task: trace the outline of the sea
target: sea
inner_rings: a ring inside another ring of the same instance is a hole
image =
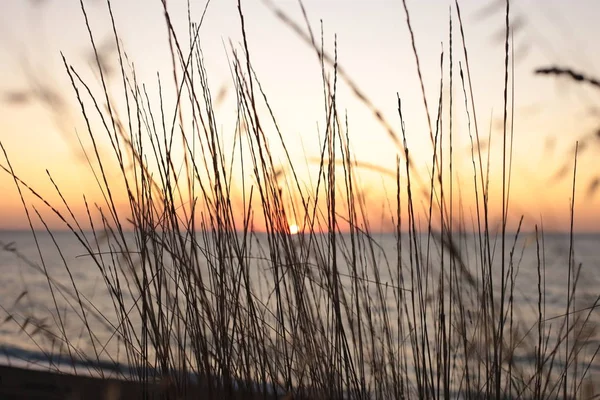
[[[118,369],[127,367],[127,358],[113,329],[118,323],[111,294],[97,266],[72,232],[59,231],[50,233],[43,231],[0,231],[0,364],[42,369],[53,368],[83,371],[102,369],[118,373]],[[600,375],[600,362],[594,357],[600,346],[600,333],[593,328],[600,317],[596,307],[600,302],[600,234],[574,234],[572,238],[568,233],[545,233],[542,240],[533,233],[520,233],[515,241],[513,234],[507,236],[505,256],[512,264],[512,279],[515,283],[512,295],[514,319],[518,322],[521,332],[536,331],[537,326],[539,294],[543,293],[544,325],[548,333],[557,332],[567,312],[568,285],[577,287],[569,309],[572,322],[579,316],[589,322],[591,327],[582,353],[590,374]],[[399,241],[395,234],[375,233],[368,236],[371,266],[379,271],[379,284],[389,288],[399,284],[396,276],[399,242],[403,250],[400,259],[405,266],[410,264],[409,245],[418,242],[404,233]],[[456,234],[465,270],[476,280],[480,280],[481,268],[476,234]],[[269,286],[270,270],[266,249],[268,240],[266,234],[255,234],[253,240],[257,243],[255,247],[257,261],[254,266],[261,285]],[[88,323],[98,343],[104,344],[100,350],[92,347],[85,325],[73,310],[78,310],[78,301],[93,305],[96,312],[106,319],[89,318]],[[500,242],[496,237],[490,247],[494,261],[492,269],[498,283],[501,269]],[[432,255],[439,249],[439,241],[430,240],[424,235],[418,239],[421,251],[429,244]],[[386,301],[390,320],[395,321],[397,314],[396,301],[391,294]],[[428,264],[435,270],[441,263],[440,257],[429,257]],[[337,238],[341,244],[347,244],[353,239],[346,234],[340,234]],[[61,344],[61,337],[68,337],[73,346],[71,351]],[[272,292],[267,290],[262,295],[266,305]],[[70,352],[77,351],[77,365],[73,364]],[[525,362],[534,362],[534,355],[524,354]],[[405,289],[410,290],[411,281],[404,280]],[[351,286],[351,279],[346,279],[341,284]],[[352,273],[347,267],[343,276],[348,276]],[[79,299],[73,296],[74,287],[79,294]],[[345,257],[339,257],[338,262],[343,264]],[[324,234],[322,240],[331,240]],[[257,288],[257,294],[265,288]]]

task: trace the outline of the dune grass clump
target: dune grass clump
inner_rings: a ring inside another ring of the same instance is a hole
[[[574,307],[579,269],[573,255],[573,225],[571,231],[564,315],[550,324],[546,318],[544,232],[536,226],[533,238],[537,248],[536,322],[531,327],[520,322],[514,301],[523,243],[520,222],[515,234],[507,231],[513,145],[512,110],[514,85],[511,79],[510,10],[507,1],[506,20],[502,166],[502,218],[498,225],[491,220],[489,174],[492,167],[482,154],[465,34],[457,2],[459,39],[454,38],[451,18],[448,54],[442,54],[436,115],[428,117],[432,153],[429,177],[420,176],[410,153],[410,134],[405,128],[401,95],[398,99],[398,123],[389,123],[341,69],[336,55],[328,55],[315,39],[280,12],[276,14],[312,44],[321,62],[326,113],[313,185],[303,183],[252,64],[242,6],[238,3],[243,46],[231,49],[231,68],[237,104],[236,130],[232,144],[224,141],[198,38],[200,26],[189,21],[190,45],[186,47],[178,38],[165,5],[176,85],[177,104],[165,104],[162,99],[164,79],[157,79],[158,101],[154,101],[130,66],[111,15],[120,69],[118,79],[122,93],[114,94],[88,25],[103,92],[97,95],[64,56],[64,65],[86,124],[92,151],[85,153],[103,198],[97,203],[85,202],[88,219],[80,220],[55,184],[61,203],[51,204],[17,177],[6,152],[4,170],[13,177],[19,193],[29,192],[45,203],[74,236],[97,269],[112,303],[112,311],[101,311],[80,290],[67,260],[63,259],[70,281],[58,283],[43,264],[41,268],[54,301],[55,328],[45,325],[43,330],[72,359],[116,360],[119,351],[129,370],[118,369],[121,378],[140,382],[141,394],[151,398],[150,386],[159,383],[165,398],[183,398],[200,385],[206,398],[277,397],[316,399],[495,398],[592,398],[596,391],[588,373],[595,360],[593,306],[582,312]],[[369,225],[371,214],[361,193],[358,176],[361,165],[352,154],[347,121],[337,107],[337,88],[343,79],[386,128],[399,150],[394,175],[396,196],[389,217],[395,227],[393,251],[383,249]],[[460,207],[453,168],[453,135],[470,135],[475,214],[470,223]],[[81,321],[89,351],[84,354],[65,326],[67,313]],[[465,113],[468,124],[466,132],[454,131],[451,109]],[[423,83],[408,8],[404,5],[422,89]],[[28,205],[21,194],[30,223],[43,215]],[[575,202],[576,154],[571,199]],[[61,298],[69,299],[69,311],[59,305]],[[450,87],[450,99],[443,102],[444,87]],[[110,155],[99,149],[108,140]],[[274,160],[275,147],[286,157]],[[97,325],[111,333],[101,338]],[[297,226],[298,234],[290,231],[290,220]],[[424,107],[430,109],[423,89]],[[416,200],[424,191],[425,203]],[[264,224],[262,234],[253,228]]]

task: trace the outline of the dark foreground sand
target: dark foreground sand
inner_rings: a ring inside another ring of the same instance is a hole
[[[140,399],[146,398],[153,399],[171,398],[202,399],[214,398],[219,399],[260,399],[265,397],[247,393],[237,392],[232,395],[223,392],[210,394],[208,387],[200,385],[190,389],[184,397],[170,396],[168,390],[168,385],[155,384],[149,385],[145,388],[139,383],[110,379],[103,379],[19,368],[0,366],[0,400],[38,399],[85,400]]]

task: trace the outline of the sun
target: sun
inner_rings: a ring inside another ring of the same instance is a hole
[[[299,233],[299,229],[298,225],[294,224],[290,224],[289,227],[290,234],[294,235]]]

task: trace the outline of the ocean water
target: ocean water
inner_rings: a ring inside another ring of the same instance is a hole
[[[113,298],[94,260],[70,232],[37,232],[36,237],[29,231],[1,231],[0,236],[0,358],[0,363],[35,368],[57,367],[87,371],[99,367],[108,372],[126,368],[127,358],[114,328],[120,323],[113,306]],[[514,319],[523,333],[537,329],[539,290],[543,290],[545,298],[544,309],[545,329],[556,332],[565,315],[569,274],[569,234],[546,234],[540,250],[533,234],[522,234],[513,245],[513,238],[507,241],[506,257],[512,261],[514,268]],[[600,317],[594,308],[600,296],[600,234],[577,234],[574,238],[573,264],[579,270],[573,317],[583,314],[593,329]],[[391,287],[400,285],[397,275],[398,242],[394,234],[374,234],[362,243],[369,242],[369,257],[360,261],[367,272],[365,282],[372,286],[372,294],[377,293],[373,275],[376,268],[381,285],[385,285],[384,300],[391,321],[395,320],[397,303]],[[253,280],[257,297],[266,305],[272,304],[273,284],[266,235],[257,234],[252,238],[256,245],[246,252],[253,258]],[[465,235],[456,242],[464,264],[465,274],[480,282],[481,267],[474,236]],[[600,363],[593,358],[599,346],[598,335],[592,330],[581,352],[582,365],[593,364],[588,373],[600,375]],[[351,287],[351,272],[344,263],[350,238],[346,235],[339,235],[338,261],[342,274],[342,286]],[[430,268],[432,288],[440,271],[439,243],[430,240],[430,255],[422,268]],[[94,336],[93,340],[77,312],[80,301],[104,318],[90,317],[87,322]],[[499,240],[491,245],[494,262],[491,269],[497,286],[501,270]],[[105,258],[107,265],[118,266],[120,257],[114,248],[97,248],[98,255]],[[402,236],[401,266],[410,266],[409,239]],[[210,243],[199,244],[199,257],[213,257],[208,250]],[[523,364],[532,363],[533,355],[524,351],[515,356],[523,358]],[[65,335],[74,346],[69,350],[60,342]],[[130,317],[133,325],[140,323],[133,306]],[[418,241],[423,253],[428,243],[424,235]],[[80,361],[74,366],[69,352],[75,352]],[[402,284],[404,289],[412,290],[410,281],[406,278]],[[131,248],[136,249],[133,235],[127,234]],[[538,272],[543,272],[543,279],[538,287]],[[124,293],[125,302],[133,300],[128,293]],[[475,312],[476,298],[471,311]],[[372,309],[373,314],[381,309]]]

